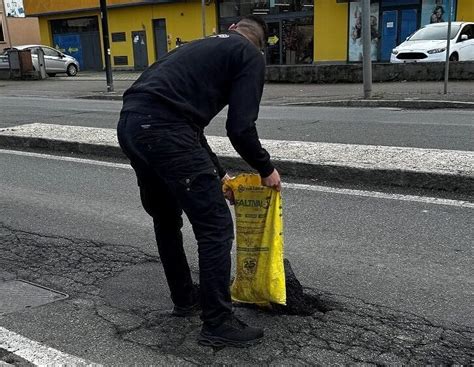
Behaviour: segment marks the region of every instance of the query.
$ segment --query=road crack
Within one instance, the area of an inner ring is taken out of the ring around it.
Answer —
[[[147,348],[161,354],[178,357],[192,365],[228,365],[235,364],[258,365],[325,365],[362,363],[375,365],[404,364],[468,365],[474,360],[472,344],[474,329],[459,325],[440,325],[417,315],[370,303],[357,298],[333,294],[309,288],[304,289],[305,295],[324,307],[307,316],[286,315],[255,308],[235,307],[235,314],[251,324],[265,328],[265,342],[250,349],[227,348],[215,350],[197,345],[196,340],[202,324],[199,317],[175,318],[166,311],[148,307],[129,306],[124,308],[114,307],[101,294],[101,288],[106,280],[116,277],[120,273],[135,266],[149,264],[160,266],[158,257],[149,255],[131,246],[118,246],[93,241],[41,235],[19,230],[0,224],[0,265],[2,270],[13,273],[16,277],[35,282],[71,295],[70,299],[64,302],[76,302],[82,307],[92,307],[97,317],[111,325],[118,339]],[[87,302],[79,303],[81,299],[88,299],[91,304]]]

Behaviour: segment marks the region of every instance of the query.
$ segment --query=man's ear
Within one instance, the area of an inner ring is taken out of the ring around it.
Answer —
[[[230,31],[235,30],[237,28],[237,24],[234,23],[230,25],[228,29]]]

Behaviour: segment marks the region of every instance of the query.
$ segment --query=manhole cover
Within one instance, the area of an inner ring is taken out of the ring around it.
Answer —
[[[68,295],[63,293],[52,290],[35,284],[20,280],[9,281],[0,283],[0,316],[10,313],[22,311],[26,309],[39,306],[60,300],[68,298]]]

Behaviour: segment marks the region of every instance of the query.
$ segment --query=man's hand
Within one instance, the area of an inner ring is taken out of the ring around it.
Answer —
[[[276,189],[277,191],[281,191],[281,181],[280,176],[277,170],[275,168],[274,170],[269,176],[265,177],[266,178],[261,177],[261,181],[262,185]]]
[[[231,205],[234,205],[235,201],[234,195],[233,192],[230,188],[227,188],[224,192],[224,197],[228,200]],[[224,177],[221,180],[222,184],[226,183],[224,182],[231,179],[234,178],[230,176],[226,173]]]

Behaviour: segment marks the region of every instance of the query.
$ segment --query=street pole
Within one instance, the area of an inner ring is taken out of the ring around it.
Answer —
[[[362,12],[361,16],[362,24],[363,55],[363,72],[364,94],[364,98],[370,98],[372,90],[372,72],[371,49],[371,37],[370,14],[370,0],[362,0]]]
[[[207,37],[206,36],[206,30],[205,13],[205,1],[207,0],[202,0],[201,3],[202,26],[202,30],[203,38]]]
[[[449,70],[450,47],[452,19],[452,0],[448,0],[448,27],[447,36],[446,57],[445,67],[444,86],[444,94],[447,94],[448,90]]]
[[[111,57],[109,37],[108,20],[107,7],[106,0],[100,0],[100,6],[102,29],[102,37],[103,41],[104,57],[106,69],[107,92],[112,92],[114,91],[112,71],[111,64]]]
[[[3,21],[2,23],[6,31],[8,42],[7,41],[8,48],[11,48],[12,46],[10,32],[8,25],[8,18],[6,10],[5,1],[5,0],[0,0],[1,1],[2,1],[2,12],[3,10],[2,17]]]

